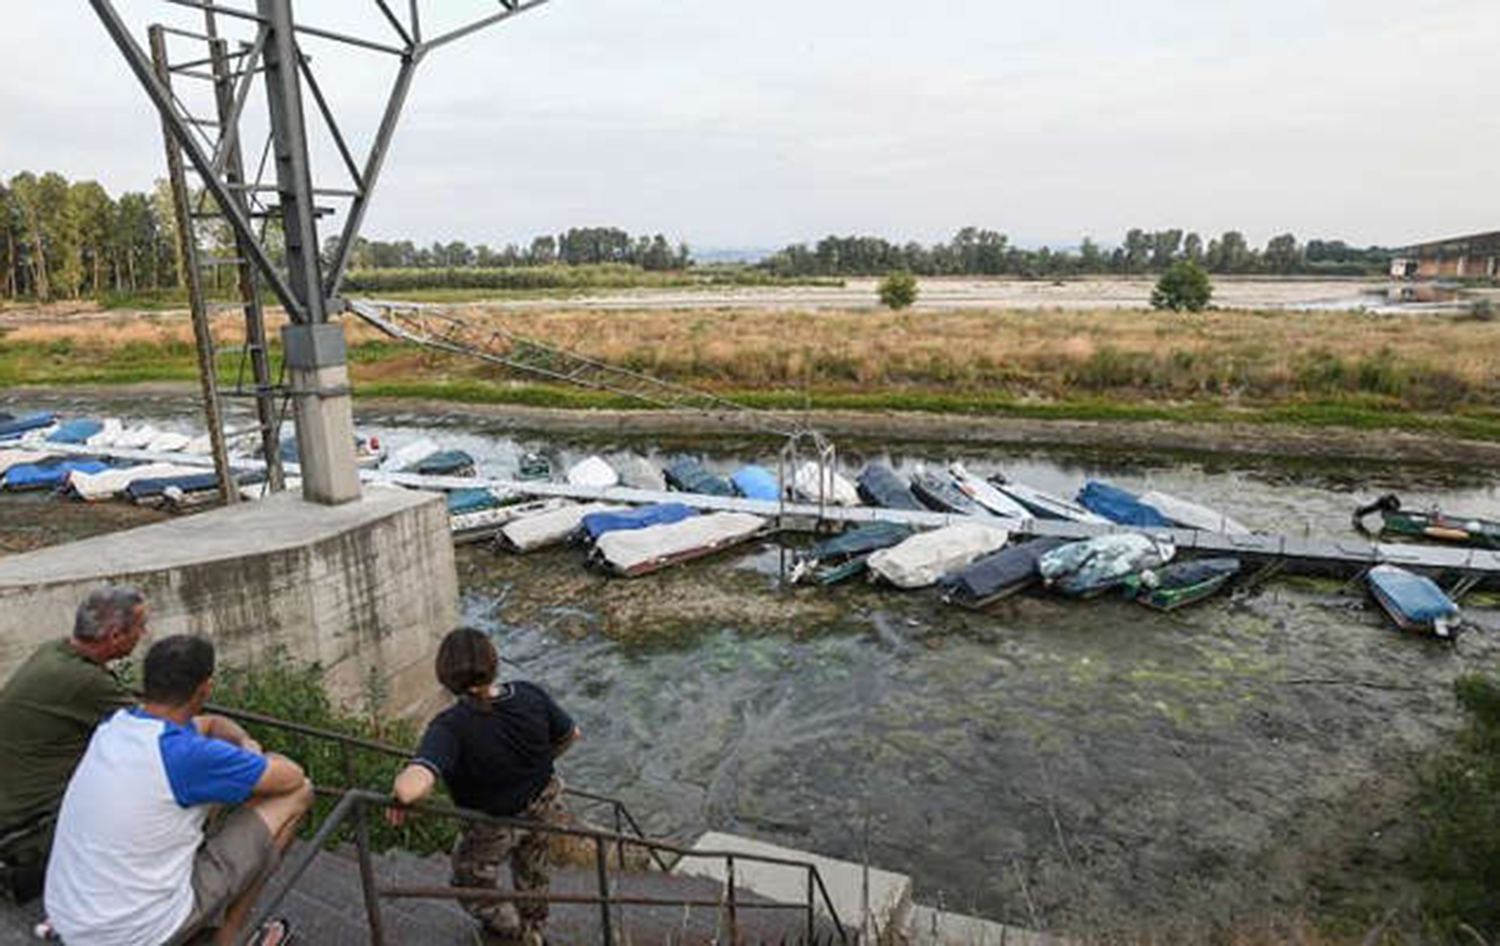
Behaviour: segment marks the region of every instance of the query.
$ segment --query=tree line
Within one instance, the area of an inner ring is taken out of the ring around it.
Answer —
[[[125,192],[114,198],[97,181],[70,181],[60,174],[22,172],[0,182],[0,298],[47,301],[182,288],[172,196],[166,180],[158,180],[151,192]],[[685,243],[670,244],[662,234],[633,236],[616,227],[589,227],[536,237],[525,249],[513,244],[497,250],[483,244],[471,246],[459,240],[420,248],[411,241],[358,240],[350,256],[355,269],[452,269],[621,264],[653,271],[677,271],[692,265],[690,250]],[[233,233],[223,220],[207,219],[194,224],[204,256],[226,258],[235,256]],[[209,267],[204,276],[211,289],[232,287],[234,275],[227,267]],[[265,241],[274,262],[282,257],[278,222],[268,221]],[[324,248],[330,256],[337,237],[330,237]]]
[[[1201,234],[1175,229],[1156,231],[1130,229],[1119,246],[1106,249],[1086,236],[1076,249],[1027,249],[1012,245],[1006,235],[993,230],[965,226],[949,241],[926,246],[917,242],[897,243],[869,236],[827,236],[814,245],[798,244],[787,246],[759,264],[779,276],[846,276],[877,275],[900,270],[922,275],[1003,275],[1032,278],[1084,275],[1136,275],[1159,272],[1176,262],[1188,260],[1218,274],[1273,274],[1368,275],[1385,272],[1393,253],[1382,247],[1355,248],[1339,240],[1311,240],[1303,244],[1291,233],[1274,236],[1262,250],[1251,246],[1240,231],[1228,231],[1205,242]]]

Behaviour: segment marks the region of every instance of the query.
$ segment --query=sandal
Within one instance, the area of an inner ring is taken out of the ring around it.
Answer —
[[[249,942],[249,946],[288,946],[296,941],[296,932],[289,920],[283,916],[278,916],[267,920],[257,931],[255,935]]]

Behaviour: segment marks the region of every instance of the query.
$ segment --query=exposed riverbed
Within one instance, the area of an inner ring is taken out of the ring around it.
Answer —
[[[778,547],[769,543],[631,582],[587,572],[572,549],[519,557],[460,551],[464,618],[491,631],[520,674],[544,682],[577,718],[587,738],[563,765],[573,784],[622,796],[651,831],[687,840],[712,827],[914,874],[921,899],[1034,927],[1087,933],[1122,927],[1159,933],[1251,924],[1334,906],[1344,915],[1379,914],[1406,891],[1383,886],[1381,868],[1398,860],[1412,825],[1405,804],[1417,760],[1442,744],[1461,722],[1449,686],[1458,673],[1496,668],[1500,614],[1471,607],[1476,628],[1454,648],[1399,634],[1358,594],[1340,594],[1337,584],[1290,580],[1166,616],[1112,598],[1079,604],[1027,595],[982,615],[944,606],[930,593],[904,594],[859,584],[831,589],[785,589],[778,580]],[[905,469],[959,459],[980,474],[999,469],[1039,487],[1070,493],[1089,476],[1191,496],[1265,531],[1347,536],[1352,506],[1385,492],[1481,514],[1500,514],[1500,489],[1492,476],[1430,465],[1271,460],[974,445],[907,444],[894,456],[874,442],[840,442],[841,459],[853,468],[878,457]],[[519,432],[502,420],[430,410],[361,410],[360,427],[394,446],[423,434],[476,455],[484,472],[509,474],[521,450],[545,450],[559,467],[591,452],[633,451],[661,464],[692,452],[723,472],[749,461],[774,464],[775,444],[713,440],[706,451],[680,439]],[[194,424],[190,399],[171,397],[130,403],[60,399],[54,407]]]

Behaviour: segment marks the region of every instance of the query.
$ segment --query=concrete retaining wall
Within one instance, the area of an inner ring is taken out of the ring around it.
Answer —
[[[282,647],[297,660],[320,662],[332,692],[347,703],[379,691],[386,713],[420,717],[442,704],[431,666],[437,643],[456,621],[457,580],[444,500],[436,494],[376,487],[355,503],[332,507],[311,504],[289,494],[25,554],[0,558],[0,681],[42,641],[69,633],[75,608],[91,588],[110,583],[138,584],[149,597],[151,639],[182,632],[207,635],[218,645],[221,663],[245,666]]]

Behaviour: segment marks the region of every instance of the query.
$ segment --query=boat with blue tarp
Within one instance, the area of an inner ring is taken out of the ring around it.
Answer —
[[[48,442],[53,443],[76,445],[83,444],[103,430],[105,425],[103,421],[92,418],[77,418],[62,422],[44,439]]]
[[[1099,481],[1090,480],[1078,495],[1078,502],[1088,510],[1117,524],[1146,528],[1170,528],[1175,524],[1157,509],[1141,501],[1138,496],[1118,487]]]
[[[64,487],[70,474],[75,471],[93,474],[101,473],[111,468],[109,463],[98,459],[70,457],[50,459],[28,464],[21,464],[9,467],[0,479],[0,488],[12,491],[55,490]]]
[[[1442,638],[1451,638],[1460,616],[1459,606],[1429,578],[1396,566],[1385,564],[1370,569],[1366,580],[1372,595],[1397,626],[1403,630],[1427,633]]]
[[[579,535],[587,542],[595,542],[603,535],[616,531],[642,529],[679,522],[699,515],[698,510],[680,503],[663,503],[634,508],[622,511],[594,512],[583,516]]]
[[[698,460],[689,458],[678,461],[668,466],[664,472],[665,479],[671,488],[680,492],[717,496],[734,496],[734,489],[728,480],[710,471]]]
[[[771,501],[777,501],[781,496],[779,484],[775,475],[759,465],[748,465],[735,472],[731,477],[731,483],[738,495],[751,499]]]
[[[56,421],[55,415],[50,412],[39,412],[12,418],[6,421],[0,422],[0,440],[18,438],[30,431],[43,429],[52,426]]]

